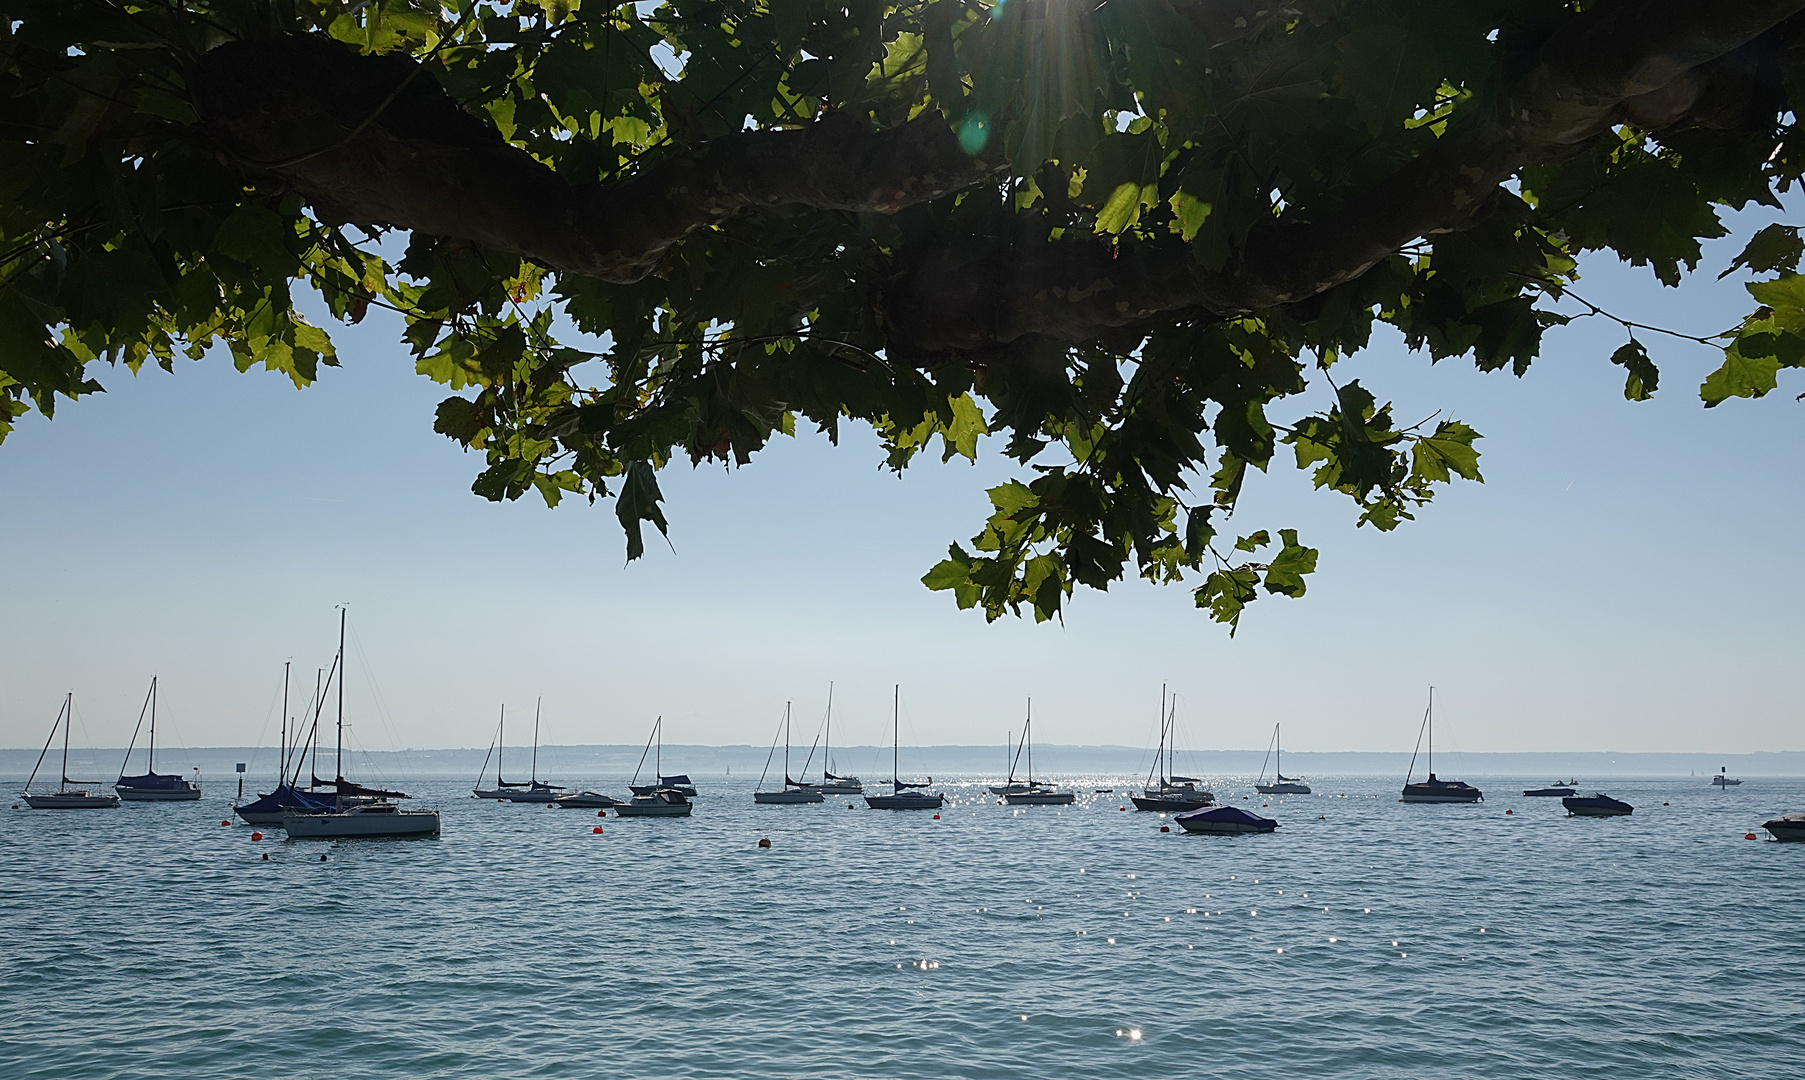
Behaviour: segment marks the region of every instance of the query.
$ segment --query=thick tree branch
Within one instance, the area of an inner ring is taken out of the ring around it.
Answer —
[[[1000,163],[967,156],[938,112],[875,134],[848,117],[830,117],[803,129],[734,134],[676,155],[621,183],[572,185],[461,108],[404,56],[361,57],[324,38],[290,37],[261,42],[235,41],[208,52],[192,81],[196,103],[216,145],[251,169],[277,175],[299,192],[329,221],[392,226],[465,239],[524,256],[556,269],[618,282],[636,281],[652,271],[668,248],[690,232],[744,208],[790,204],[837,210],[890,212],[970,186],[997,171]]]
[[[1705,86],[1697,69],[1736,50],[1805,8],[1803,0],[1620,0],[1593,5],[1547,39],[1534,64],[1502,99],[1478,115],[1462,118],[1433,148],[1332,215],[1311,224],[1281,225],[1256,241],[1228,273],[1198,270],[1180,242],[1129,244],[1118,252],[1091,238],[983,254],[937,251],[926,255],[888,291],[888,314],[899,344],[923,359],[957,353],[981,355],[1029,334],[1067,344],[1090,340],[1107,328],[1130,326],[1160,313],[1196,308],[1225,318],[1304,300],[1353,279],[1418,238],[1463,228],[1499,185],[1525,166],[1560,159],[1627,119],[1652,130],[1684,117]]]

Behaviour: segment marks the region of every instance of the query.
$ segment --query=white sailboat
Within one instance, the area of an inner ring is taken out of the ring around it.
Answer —
[[[785,714],[780,728],[784,742],[784,782],[780,789],[771,791],[757,790],[753,793],[753,801],[758,804],[777,804],[781,805],[816,804],[824,802],[824,795],[818,787],[793,780],[789,774],[789,762],[791,715],[791,702],[786,702]],[[759,783],[761,790],[775,752],[775,735],[773,745]]]
[[[197,801],[202,795],[200,783],[189,780],[178,774],[159,774],[154,771],[158,678],[153,676],[147,697],[114,788],[121,799],[127,801]],[[149,716],[149,739],[147,749],[146,773],[135,776],[126,776],[124,770],[130,759],[138,732],[144,723],[146,708]]]
[[[1413,774],[1416,757],[1414,753],[1400,801],[1407,803],[1475,803],[1483,801],[1482,791],[1462,781],[1446,781],[1438,779],[1433,771],[1433,686],[1429,690],[1429,701],[1423,728],[1419,733],[1419,741],[1427,734],[1428,764],[1429,769],[1427,781],[1411,783],[1409,777]]]
[[[1275,781],[1271,783],[1260,782],[1264,779],[1265,764],[1263,760],[1260,777],[1255,786],[1257,792],[1263,794],[1312,794],[1311,788],[1303,782],[1303,778],[1286,777],[1282,771],[1282,750],[1279,724],[1275,723],[1272,739],[1269,745],[1269,755],[1275,759]]]
[[[348,781],[343,774],[343,759],[346,609],[341,607],[341,630],[336,669],[338,676],[336,778],[330,783],[336,794],[332,811],[308,812],[299,807],[283,812],[281,822],[291,839],[399,838],[441,835],[440,813],[435,810],[405,810],[388,800],[408,797],[405,793],[371,788]],[[316,788],[325,784],[314,777]]]
[[[940,793],[930,794],[923,790],[933,784],[931,776],[924,783],[908,783],[900,781],[898,774],[899,756],[899,728],[900,684],[896,684],[893,693],[893,774],[890,783],[892,790],[890,795],[864,795],[868,808],[897,810],[914,809],[940,809],[944,803],[944,795]]]
[[[826,721],[826,733],[823,744],[823,779],[817,789],[826,794],[837,794],[857,795],[863,793],[862,781],[856,776],[841,776],[831,772],[833,765],[831,754],[831,715],[833,699],[833,683],[830,681]]]
[[[73,691],[67,694],[47,739],[46,743],[21,795],[31,809],[73,809],[116,808],[121,804],[118,794],[101,791],[98,784],[88,785],[73,781],[67,775],[68,767],[69,733],[73,720]],[[32,793],[30,788],[60,725],[64,734],[61,780],[58,790],[53,793]]]
[[[1023,747],[1027,750],[1028,766],[1026,789],[1021,791],[1009,790],[1004,796],[1004,801],[1009,805],[1069,805],[1074,802],[1075,794],[1069,791],[1059,791],[1053,785],[1040,783],[1034,779],[1032,766],[1031,715],[1031,696],[1028,701],[1022,744],[1017,749],[1016,759],[1012,766],[1006,786],[1013,790],[1015,763],[1019,763]]]

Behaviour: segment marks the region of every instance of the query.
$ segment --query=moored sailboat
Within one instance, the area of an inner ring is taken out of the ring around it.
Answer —
[[[288,708],[291,664],[285,663],[281,721],[279,743],[277,784],[272,792],[262,795],[248,803],[238,802],[233,807],[234,813],[248,824],[281,826],[283,814],[293,812],[321,813],[335,809],[334,796],[308,791],[299,787],[299,767],[306,747],[298,743],[291,747]],[[316,690],[313,696],[314,730],[316,737],[318,716],[323,704],[323,670],[316,675]],[[294,758],[295,774],[291,779],[289,772],[291,752]],[[299,739],[299,723],[292,732]],[[337,671],[336,659],[332,671]]]
[[[687,774],[664,775],[661,771],[662,731],[662,720],[661,715],[655,723],[652,735],[648,740],[648,751],[656,744],[654,773],[657,783],[639,786],[636,782],[646,754],[644,750],[634,776],[634,781],[629,786],[634,795],[651,795],[659,791],[671,791],[687,799],[699,795]]]
[[[843,776],[832,773],[833,764],[831,753],[831,717],[833,697],[833,682],[830,683],[823,749],[823,781],[818,785],[818,790],[826,794],[844,794],[857,795],[863,793],[862,781],[856,776]]]
[[[1167,774],[1175,759],[1176,729],[1176,695],[1172,695],[1168,706],[1167,686],[1162,683],[1162,699],[1160,709],[1160,743],[1142,795],[1130,795],[1131,801],[1138,811],[1180,813],[1202,809],[1215,805],[1214,793],[1198,786],[1202,782],[1193,778]]]
[[[101,791],[98,784],[91,785],[73,781],[67,776],[70,731],[73,721],[73,691],[67,694],[38,760],[20,795],[32,809],[73,809],[118,808],[121,800],[117,794]],[[30,788],[54,738],[59,725],[63,728],[64,738],[60,786],[55,793],[32,793]]]
[[[1075,799],[1075,793],[1068,791],[1059,791],[1054,785],[1039,783],[1034,779],[1032,763],[1031,719],[1031,699],[1029,697],[1022,744],[1017,748],[1016,761],[1020,760],[1022,749],[1026,748],[1028,763],[1026,790],[1014,790],[1014,762],[1006,785],[1010,788],[1003,797],[1007,805],[1071,805]]]
[[[824,795],[818,787],[791,779],[789,772],[790,731],[791,725],[791,702],[786,702],[785,714],[780,728],[784,742],[784,781],[781,789],[769,791],[762,790],[763,785],[775,752],[775,738],[757,789],[753,794],[753,801],[758,804],[775,804],[782,805],[815,804],[824,802]]]
[[[125,801],[197,801],[202,795],[200,784],[177,774],[157,774],[154,769],[158,678],[153,676],[147,698],[139,719],[139,727],[143,725],[147,707],[150,723],[145,774],[127,777],[124,771],[133,751],[139,728],[136,727],[118,778],[114,785],[115,792]]]
[[[1263,762],[1260,778],[1256,782],[1255,791],[1262,794],[1312,794],[1311,788],[1299,777],[1286,777],[1282,771],[1282,749],[1279,724],[1275,723],[1273,735],[1269,748],[1269,752],[1275,760],[1275,780],[1270,783],[1263,782],[1265,766]]]
[[[864,798],[869,808],[898,810],[917,809],[940,809],[944,803],[944,795],[940,793],[929,793],[924,790],[933,784],[932,776],[922,783],[902,782],[899,777],[899,729],[900,683],[893,689],[893,774],[890,783],[892,790],[890,795],[878,795],[866,794]]]
[[[1400,801],[1407,803],[1475,803],[1483,800],[1482,791],[1462,781],[1446,781],[1438,779],[1433,770],[1433,686],[1429,690],[1429,701],[1423,728],[1419,733],[1419,745],[1427,733],[1428,772],[1426,781],[1412,783],[1409,777],[1413,774],[1416,757],[1414,752]]]
[[[502,779],[500,754],[503,729],[498,726],[497,747],[497,776],[496,787],[487,791],[480,789],[481,775],[474,793],[477,797],[517,803],[549,803],[568,790],[564,787],[537,780],[536,764],[539,741],[540,711],[541,700],[536,702],[535,713],[534,738],[529,782],[507,782]],[[502,708],[502,722],[505,723],[505,703]]]
[[[646,756],[656,743],[657,749],[654,772],[660,783],[651,785],[629,784],[633,797],[627,802],[617,804],[614,808],[618,816],[627,817],[690,816],[693,807],[688,798],[695,792],[687,776],[664,777],[661,773],[661,739],[662,719],[661,715],[655,722],[653,730],[634,774],[633,781],[637,781]],[[682,786],[664,784],[666,780],[682,782]]]

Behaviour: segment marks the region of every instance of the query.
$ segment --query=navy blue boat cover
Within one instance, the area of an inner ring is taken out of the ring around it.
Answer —
[[[283,784],[275,792],[261,796],[253,802],[242,805],[239,810],[257,813],[276,813],[286,810],[302,812],[314,812],[331,811],[336,808],[336,801],[330,797],[325,797]]]
[[[150,773],[137,776],[120,776],[115,783],[134,788],[152,790],[172,790],[185,785],[184,778],[179,775]]]
[[[691,779],[685,774],[676,774],[678,775],[663,776],[659,776],[660,786],[670,787],[689,786],[693,786]]]
[[[1252,826],[1275,824],[1274,819],[1268,819],[1236,807],[1224,805],[1185,812],[1174,816],[1174,820],[1181,821],[1187,819],[1237,823]]]

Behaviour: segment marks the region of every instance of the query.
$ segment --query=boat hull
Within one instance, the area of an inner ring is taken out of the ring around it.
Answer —
[[[116,808],[120,805],[120,799],[117,794],[103,793],[71,793],[37,794],[25,793],[21,795],[32,809],[93,809]]]
[[[1006,794],[1003,800],[1009,805],[1071,805],[1075,799],[1075,794],[1070,792],[1033,791],[1031,792],[1017,792]]]
[[[1262,794],[1312,794],[1312,789],[1306,784],[1288,782],[1276,784],[1255,784],[1255,791]]]
[[[790,789],[778,791],[761,791],[753,793],[753,802],[760,804],[792,805],[799,804],[816,804],[824,802],[824,795],[820,790],[810,789]]]
[[[528,804],[553,802],[564,790],[549,788],[530,792],[512,791],[487,797],[493,798],[497,801]]]
[[[698,793],[693,786],[669,788],[658,785],[629,785],[631,791],[637,796],[649,795],[661,790],[673,790],[678,794],[688,798],[698,797]]]
[[[1570,816],[1609,817],[1630,815],[1633,810],[1632,806],[1619,800],[1601,797],[1569,797],[1562,800]]]
[[[1209,808],[1215,805],[1214,799],[1161,797],[1155,796],[1131,795],[1130,798],[1137,811],[1172,813],[1182,813]]]
[[[1460,781],[1439,781],[1432,772],[1428,781],[1405,785],[1399,801],[1407,803],[1441,804],[1458,803],[1477,803],[1483,801],[1483,794],[1478,788]]]
[[[1561,786],[1534,789],[1527,789],[1522,792],[1524,797],[1551,797],[1570,798],[1576,796],[1577,792],[1574,788]]]
[[[1407,793],[1400,798],[1400,802],[1423,804],[1471,804],[1483,801],[1482,795],[1476,794],[1435,793],[1427,794],[1411,794]]]
[[[1805,814],[1792,813],[1764,822],[1763,826],[1776,841],[1805,841]]]
[[[929,795],[910,793],[901,793],[889,795],[867,795],[863,797],[870,809],[903,810],[940,809],[944,803],[944,795]]]
[[[175,801],[195,801],[200,799],[202,795],[201,788],[189,784],[185,790],[154,789],[136,789],[125,786],[116,786],[115,790],[121,801],[148,802]]]
[[[634,801],[620,804],[613,808],[619,817],[667,817],[690,816],[693,808],[691,803],[665,803],[661,802],[641,803]]]
[[[1279,825],[1277,821],[1259,816],[1235,807],[1217,806],[1179,814],[1172,819],[1188,833],[1207,835],[1240,835],[1270,833],[1275,831]]]
[[[354,812],[319,814],[289,814],[282,817],[282,825],[291,839],[362,839],[440,836],[440,815],[435,811],[414,811],[401,811],[390,814],[362,814]]]
[[[622,805],[622,800],[603,794],[586,791],[557,797],[552,801],[556,806],[572,808],[610,808]]]
[[[834,781],[817,786],[817,790],[825,794],[846,795],[862,795],[864,790],[860,781],[852,780],[848,781]]]

